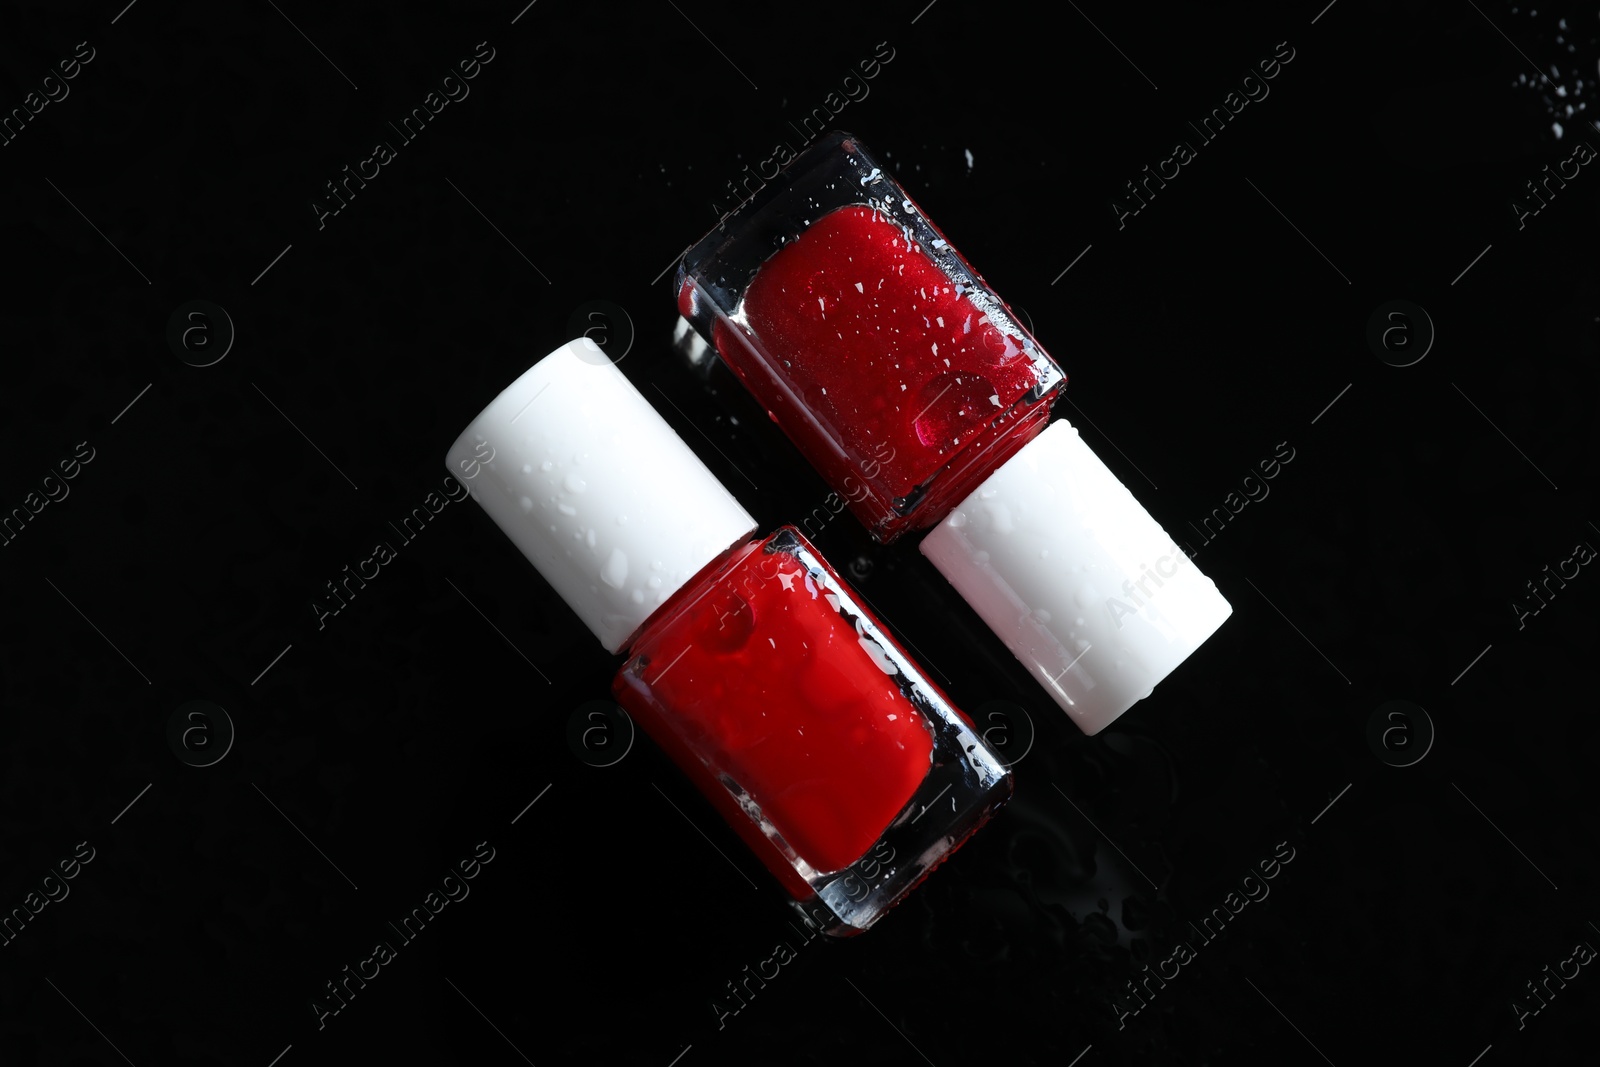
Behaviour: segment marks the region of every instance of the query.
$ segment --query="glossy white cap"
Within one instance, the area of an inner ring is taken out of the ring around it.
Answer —
[[[987,478],[922,541],[920,548],[1084,732],[1094,735],[1143,698],[1231,615],[1231,608],[1215,587],[1081,439],[1075,427],[1058,419]]]
[[[755,532],[755,521],[591,339],[581,337],[551,352],[508,386],[466,428],[448,452],[446,466],[610,652],[616,653],[662,603],[718,556]]]

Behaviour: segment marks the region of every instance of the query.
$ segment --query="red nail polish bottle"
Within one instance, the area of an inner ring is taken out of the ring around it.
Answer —
[[[851,135],[835,132],[808,149],[687,253],[677,276],[679,311],[705,338],[881,543],[935,524],[993,470],[1043,429],[1065,376],[1010,311],[879,163]]]
[[[1150,692],[1232,614],[1226,599],[1063,420],[1045,429],[1066,377],[1005,306],[877,162],[849,134],[833,133],[802,153],[687,253],[678,273],[679,312],[710,344],[874,534],[884,544],[910,530],[938,526],[920,545],[927,556],[1081,730],[1095,735]]]
[[[1012,777],[968,721],[923,673],[834,570],[793,526],[754,538],[755,522],[596,345],[582,338],[552,352],[505,389],[459,436],[445,463],[610,652],[628,655],[613,683],[614,697],[673,759],[775,875],[796,903],[832,913],[830,933],[843,937],[867,929],[996,811],[1012,792]]]

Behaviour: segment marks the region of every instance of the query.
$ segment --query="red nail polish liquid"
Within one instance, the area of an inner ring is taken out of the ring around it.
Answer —
[[[1011,794],[1011,776],[970,724],[881,626],[842,579],[793,526],[753,540],[754,522],[599,349],[585,338],[558,349],[509,386],[459,437],[446,462],[479,502],[611,651],[630,651],[612,686],[617,700],[676,762],[797,901],[832,913],[833,935],[865,931],[984,823]]]
[[[833,134],[799,156],[779,177],[688,252],[678,275],[679,308],[876,537],[887,544],[908,530],[930,526],[1044,427],[1064,376],[1000,300],[862,147],[846,134]]]
[[[960,738],[971,726],[880,626],[845,583],[792,526],[741,546],[700,582],[687,586],[646,625],[612,687],[618,702],[674,755],[772,871],[799,898],[810,894],[819,874],[846,872],[831,904],[852,914],[871,897],[874,868],[915,859],[956,823],[974,826],[992,810],[995,797],[969,790],[944,792],[970,772]],[[942,803],[923,819],[923,810],[943,791]],[[904,889],[922,870],[900,880]]]

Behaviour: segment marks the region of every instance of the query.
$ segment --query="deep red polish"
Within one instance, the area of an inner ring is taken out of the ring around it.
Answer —
[[[704,343],[682,345],[692,365],[708,371],[711,347],[881,543],[911,531],[935,526],[920,549],[1084,733],[1096,734],[1146,696],[1232,613],[1221,594],[1065,421],[1046,428],[1066,377],[1001,300],[877,161],[849,134],[833,133],[802,153],[686,253],[678,274],[679,339],[696,332]]]
[[[709,339],[724,361],[880,541],[890,542],[908,530],[930,526],[1043,427],[1065,376],[893,179],[849,135],[835,134],[801,155],[763,192],[729,217],[687,254],[679,276],[679,311]]]
[[[671,757],[785,887],[795,902],[832,913],[830,933],[846,936],[869,928],[989,818],[1012,793],[1011,773],[838,574],[793,526],[755,539],[755,522],[593,343],[581,338],[548,355],[500,394],[459,437],[446,462],[475,498],[610,651],[628,654],[612,685],[616,700]]]

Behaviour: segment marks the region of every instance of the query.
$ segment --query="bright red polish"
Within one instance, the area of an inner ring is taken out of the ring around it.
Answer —
[[[814,579],[790,545],[804,542],[796,530],[788,527],[771,537],[738,548],[712,579],[679,592],[686,602],[666,604],[633,645],[634,656],[618,675],[613,689],[619,703],[655,736],[669,734],[685,749],[699,754],[688,766],[712,782],[731,776],[800,859],[819,871],[840,870],[866,854],[927,776],[933,744],[929,726],[882,665],[882,649],[864,647],[884,637],[865,637],[839,613],[839,595]],[[789,861],[763,840],[762,858],[779,878],[794,874]],[[826,583],[844,584],[829,567]]]
[[[729,367],[881,542],[933,523],[1045,426],[1054,394],[1066,380],[1055,364],[890,177],[849,136],[836,133],[797,158],[776,181],[688,252],[679,278],[679,313],[704,333]]]

